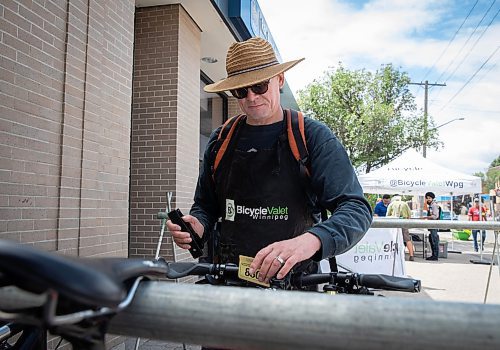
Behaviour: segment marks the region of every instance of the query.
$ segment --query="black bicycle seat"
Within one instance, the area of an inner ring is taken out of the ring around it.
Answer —
[[[41,293],[49,289],[55,290],[68,299],[87,306],[108,307],[115,307],[122,302],[126,294],[126,287],[124,282],[131,278],[139,276],[156,274],[165,274],[164,261],[153,262],[138,259],[116,258],[73,258],[39,250],[32,247],[5,240],[0,240],[0,275],[10,283],[30,292]]]

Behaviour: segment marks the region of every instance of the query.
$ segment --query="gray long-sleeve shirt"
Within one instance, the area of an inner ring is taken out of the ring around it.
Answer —
[[[312,258],[316,261],[340,254],[348,250],[360,240],[371,225],[372,217],[371,209],[363,194],[362,190],[350,161],[344,148],[336,137],[327,126],[318,121],[305,117],[305,128],[306,142],[309,154],[311,175],[311,187],[318,198],[320,206],[329,210],[332,214],[329,219],[306,230],[320,238],[322,249]],[[216,221],[221,215],[221,208],[219,208],[211,171],[212,159],[211,152],[221,128],[219,128],[211,134],[204,156],[203,166],[199,177],[192,208],[190,214],[198,218],[205,228],[205,232],[209,232]]]
[[[430,209],[430,214],[428,217],[429,220],[438,220],[439,218],[439,207],[437,203],[433,200],[429,205]]]

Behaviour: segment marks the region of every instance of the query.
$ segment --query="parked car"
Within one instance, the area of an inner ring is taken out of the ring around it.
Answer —
[[[440,220],[458,220],[458,215],[449,211],[442,210]],[[448,227],[447,229],[441,228],[443,229],[438,229],[438,231],[443,232],[447,231],[448,233],[450,230]]]

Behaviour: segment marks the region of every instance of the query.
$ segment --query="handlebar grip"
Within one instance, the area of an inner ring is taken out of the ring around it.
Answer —
[[[359,285],[369,288],[398,291],[409,292],[415,293],[416,292],[420,292],[421,286],[421,281],[415,279],[398,277],[385,275],[375,274],[359,274]]]
[[[293,287],[298,288],[309,286],[317,285],[323,283],[327,283],[331,280],[330,274],[301,274],[293,276],[292,275],[292,279],[291,283]]]
[[[212,273],[213,268],[213,264],[206,263],[184,262],[178,262],[176,263],[168,263],[168,269],[166,275],[168,278],[175,279],[183,277],[190,276],[194,275],[201,276]]]

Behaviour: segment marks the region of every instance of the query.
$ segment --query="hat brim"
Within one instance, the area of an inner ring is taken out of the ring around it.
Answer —
[[[290,69],[300,62],[304,60],[304,58],[291,61],[252,71],[232,76],[215,83],[204,86],[204,91],[209,92],[219,92],[231,90],[249,86],[262,82]]]

